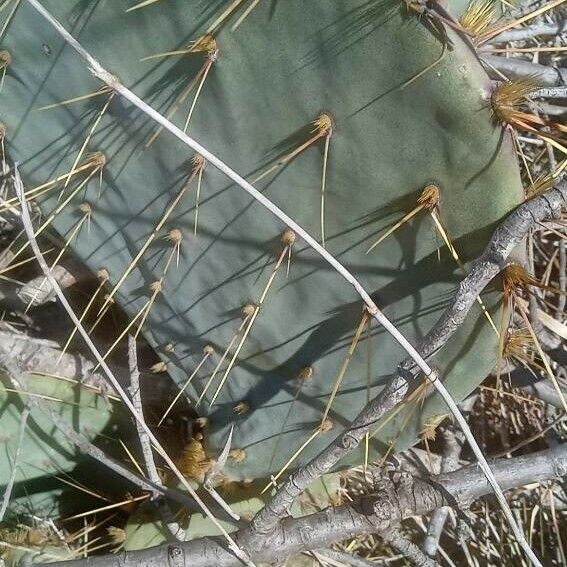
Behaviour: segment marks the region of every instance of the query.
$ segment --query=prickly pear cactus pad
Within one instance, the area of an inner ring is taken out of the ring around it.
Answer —
[[[511,141],[491,116],[491,85],[470,43],[447,26],[418,15],[403,2],[383,0],[252,2],[161,0],[137,8],[134,0],[42,2],[107,69],[145,100],[213,151],[316,237],[356,275],[402,332],[415,344],[426,334],[446,307],[463,272],[444,241],[446,234],[464,264],[480,254],[493,228],[523,197]],[[233,448],[242,450],[228,462],[225,472],[234,479],[259,478],[278,471],[303,446],[291,469],[313,456],[378,393],[405,353],[380,327],[361,325],[362,305],[354,290],[272,214],[140,112],[94,79],[81,59],[24,0],[11,20],[0,46],[12,55],[1,93],[8,151],[19,163],[30,198],[35,196],[50,223],[94,271],[105,267],[110,276],[104,292],[120,303],[161,355],[165,369],[185,391],[201,415],[209,419],[203,438],[208,456],[218,455],[234,422]],[[495,365],[498,337],[478,306],[448,346],[431,359],[457,400],[471,392]],[[429,393],[426,401],[417,395],[380,427],[370,444],[373,455],[409,445],[447,409]],[[322,431],[315,433],[358,328],[359,339]],[[498,323],[498,291],[483,295],[484,304]],[[375,242],[412,210],[411,218],[367,253]],[[98,317],[98,307],[84,319],[90,323]],[[351,457],[361,463],[361,451]]]
[[[93,440],[108,423],[111,415],[111,405],[95,390],[63,378],[57,378],[49,375],[27,374],[25,382],[25,390],[15,393],[13,389],[0,382],[0,401],[2,425],[0,443],[2,454],[0,461],[0,491],[4,490],[12,472],[12,467],[19,444],[21,425],[21,411],[24,401],[28,396],[39,399],[57,415],[65,426]],[[13,507],[24,506],[33,498],[35,511],[40,507],[50,513],[49,506],[55,507],[56,499],[47,497],[44,503],[34,495],[38,485],[36,481],[69,471],[74,468],[81,456],[80,451],[69,438],[54,426],[52,418],[37,407],[32,407],[24,429],[15,479],[16,495],[21,497],[23,501]]]

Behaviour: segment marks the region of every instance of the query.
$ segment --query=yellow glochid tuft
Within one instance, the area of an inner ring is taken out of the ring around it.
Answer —
[[[504,82],[497,86],[492,93],[491,100],[492,113],[496,120],[504,123],[513,124],[523,115],[520,111],[520,106],[526,101],[527,97],[539,87],[536,77],[526,77],[519,80]]]
[[[488,29],[495,18],[496,14],[496,4],[494,0],[472,0],[469,4],[466,10],[459,20],[461,26],[474,37],[476,37],[480,35]]]

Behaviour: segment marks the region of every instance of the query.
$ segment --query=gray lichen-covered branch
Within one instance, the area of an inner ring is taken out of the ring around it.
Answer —
[[[381,533],[414,515],[427,513],[443,505],[465,508],[475,500],[489,493],[490,488],[482,472],[474,465],[455,472],[428,478],[414,478],[406,473],[394,473],[378,479],[373,493],[346,505],[328,508],[320,512],[300,518],[287,518],[270,534],[264,537],[243,538],[241,533],[236,535],[236,540],[255,561],[274,561],[303,551],[324,547],[336,541],[368,533]],[[148,549],[69,561],[50,563],[52,567],[148,567],[155,565],[177,567],[230,567],[240,565],[239,561],[226,547],[223,540],[218,538],[201,538],[189,542],[166,544]],[[525,456],[493,462],[493,469],[500,485],[507,490],[521,486],[536,479],[541,482],[567,475],[567,444],[556,448]]]
[[[523,204],[498,226],[483,253],[472,265],[470,271],[460,284],[453,300],[441,318],[425,338],[420,348],[422,354],[426,359],[443,346],[462,324],[469,311],[482,291],[488,284],[505,266],[508,258],[514,249],[535,225],[547,219],[557,218],[567,205],[567,181],[562,181],[553,188]]]

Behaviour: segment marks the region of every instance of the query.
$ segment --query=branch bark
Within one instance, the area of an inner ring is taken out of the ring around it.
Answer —
[[[558,218],[562,210],[567,204],[567,181],[562,181],[555,187],[521,205],[503,222],[498,226],[483,253],[472,265],[469,272],[460,284],[452,302],[441,318],[427,335],[419,348],[424,358],[428,358],[444,346],[462,324],[469,311],[484,288],[506,265],[507,259],[513,250],[536,224],[546,219]],[[410,359],[403,364],[408,368],[413,365]]]
[[[369,533],[381,534],[411,516],[426,514],[443,505],[462,508],[467,507],[475,500],[491,492],[490,486],[476,464],[451,473],[443,474],[425,479],[413,478],[405,473],[395,473],[383,479],[374,493],[349,504],[328,509],[300,518],[287,518],[267,537],[245,542],[236,533],[235,540],[247,550],[254,561],[272,562],[305,551],[325,547],[336,541]],[[45,564],[54,567],[153,567],[157,565],[176,567],[237,567],[240,561],[228,550],[222,537],[198,539],[177,544],[166,544],[144,550]],[[491,464],[499,484],[506,490],[533,482],[536,478],[539,482],[567,476],[567,443],[556,448],[525,456],[497,461]]]
[[[520,41],[537,37],[546,37],[559,35],[565,33],[567,30],[567,20],[562,20],[553,24],[542,23],[540,22],[526,26],[522,28],[509,30],[502,33],[496,36],[490,40],[490,43],[504,43],[514,41]]]
[[[414,543],[403,535],[399,527],[394,527],[394,528],[383,533],[382,536],[383,540],[387,542],[396,550],[410,560],[415,567],[441,567],[433,558],[428,556]]]
[[[442,430],[442,435],[444,443],[444,453],[441,468],[443,473],[451,472],[458,469],[459,463],[459,458],[464,440],[463,436],[457,431],[450,427]],[[437,509],[433,512],[423,544],[423,550],[426,555],[432,558],[436,557],[440,539],[449,511],[449,507],[442,507]]]
[[[480,53],[481,61],[487,62],[487,73],[494,79],[501,80],[500,76],[494,73],[491,66],[501,72],[509,78],[513,80],[530,77],[535,77],[541,87],[558,87],[567,84],[567,69],[550,65],[543,65],[530,62],[522,59],[492,55],[485,53]]]

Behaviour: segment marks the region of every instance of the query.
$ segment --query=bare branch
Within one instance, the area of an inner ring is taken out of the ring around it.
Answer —
[[[281,519],[286,516],[293,502],[309,484],[330,470],[336,464],[358,446],[373,426],[389,411],[402,402],[409,388],[408,376],[404,374],[396,374],[388,382],[380,394],[368,403],[349,426],[330,444],[311,461],[290,475],[274,496],[254,518],[247,528],[251,537],[257,534],[270,533]]]
[[[444,443],[444,453],[441,468],[442,473],[451,472],[458,469],[459,463],[459,457],[462,447],[464,439],[460,433],[450,427],[443,429],[441,433]],[[426,555],[432,558],[436,556],[440,538],[448,515],[449,507],[443,507],[435,510],[431,517],[427,533],[423,543],[423,550]]]
[[[556,36],[566,32],[567,30],[567,21],[562,20],[554,24],[549,24],[540,22],[517,29],[508,30],[496,36],[489,41],[492,43],[504,43],[514,41],[519,41],[529,39],[536,37],[543,37]]]
[[[386,478],[375,493],[343,506],[334,507],[300,518],[286,518],[273,533],[263,538],[258,538],[253,547],[248,549],[254,560],[272,562],[305,551],[329,546],[333,542],[369,533],[380,534],[412,516],[426,514],[443,505],[461,508],[467,507],[475,500],[491,492],[490,486],[476,464],[455,472],[424,479],[412,478],[404,473],[394,473],[391,478]],[[174,565],[178,567],[237,567],[239,561],[226,547],[222,538],[201,538],[178,544],[166,544],[144,550],[45,564],[54,567],[146,567],[152,565]],[[531,483],[535,478],[540,482],[567,476],[567,443],[555,448],[526,456],[496,461],[491,465],[499,483],[505,490]],[[239,543],[243,544],[238,533],[234,539]]]
[[[396,550],[402,554],[408,559],[417,567],[440,567],[440,565],[433,559],[424,554],[418,546],[408,539],[402,534],[398,526],[386,531],[381,534],[382,539],[387,542]]]
[[[567,86],[563,85],[563,86],[550,87],[546,87],[536,90],[531,96],[535,98],[539,97],[544,98],[567,98]]]
[[[530,77],[536,77],[539,84],[543,87],[559,87],[567,83],[567,69],[555,66],[532,63],[523,59],[503,57],[484,53],[480,53],[481,61],[487,62],[487,72],[493,78],[500,80],[500,76],[494,74],[491,67],[501,72],[510,79],[518,79]]]
[[[555,187],[550,189],[541,195],[526,202],[519,207],[505,220],[498,226],[483,253],[472,265],[469,272],[460,284],[453,300],[441,318],[427,335],[420,346],[420,352],[427,359],[444,346],[462,324],[469,311],[482,291],[488,284],[505,266],[508,258],[512,251],[524,238],[533,226],[546,219],[557,218],[567,203],[567,181],[562,181]],[[411,360],[407,360],[403,366],[409,369],[412,365]]]

